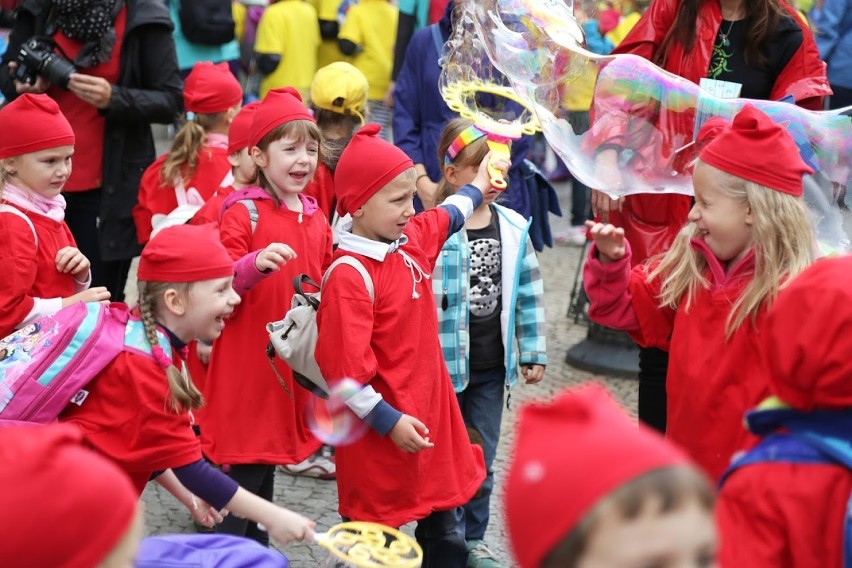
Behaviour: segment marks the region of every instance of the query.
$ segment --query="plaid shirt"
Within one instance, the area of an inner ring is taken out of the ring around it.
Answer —
[[[535,251],[528,235],[530,223],[514,211],[495,204],[492,208],[499,217],[502,257],[501,261],[503,286],[501,322],[504,348],[507,386],[512,387],[517,381],[517,366],[521,364],[547,364],[545,315],[542,278]],[[469,381],[469,314],[470,254],[466,231],[462,230],[449,238],[442,249],[432,276],[432,283],[438,315],[439,337],[445,360],[456,392],[464,391]]]

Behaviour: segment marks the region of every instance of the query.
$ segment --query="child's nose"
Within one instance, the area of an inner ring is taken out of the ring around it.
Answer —
[[[688,219],[689,221],[693,222],[697,221],[700,217],[698,210],[697,204],[691,208],[688,215]]]
[[[241,297],[237,294],[233,288],[231,288],[229,302],[230,305],[235,306],[241,303]]]

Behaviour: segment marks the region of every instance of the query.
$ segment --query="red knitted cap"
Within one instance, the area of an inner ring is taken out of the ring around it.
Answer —
[[[286,87],[279,89],[270,90],[260,104],[256,111],[252,124],[249,142],[250,147],[256,146],[265,135],[282,124],[295,120],[308,120],[315,123],[314,117],[304,105],[300,93],[294,87]]]
[[[195,64],[186,79],[184,85],[183,97],[186,111],[203,114],[211,114],[223,112],[240,104],[243,98],[242,89],[238,81],[231,72],[227,63],[214,64],[208,61],[204,61]]]
[[[601,499],[629,481],[657,469],[688,463],[686,456],[654,432],[633,422],[600,384],[589,384],[563,393],[550,402],[528,404],[520,409],[513,455],[507,475],[504,497],[505,512],[511,545],[521,568],[537,568],[547,554],[573,530]],[[565,440],[564,444],[554,447],[554,440]]]
[[[709,121],[703,125],[698,135],[699,142],[712,137],[699,153],[699,160],[727,173],[794,196],[801,196],[803,191],[802,177],[814,171],[803,161],[795,142],[785,129],[752,105],[746,105],[725,128],[720,128],[719,119]]]
[[[203,225],[179,225],[168,227],[157,233],[144,248],[141,254],[138,270],[138,280],[172,283],[194,282],[232,276],[234,273],[233,262],[219,239],[218,231],[210,224]]]
[[[115,547],[130,527],[137,511],[138,496],[128,477],[114,464],[94,451],[81,445],[82,437],[79,430],[71,424],[27,425],[0,426],[0,485],[3,489],[3,509],[6,514],[0,515],[0,555],[7,566],[49,566],[59,568],[73,568],[99,565]]]
[[[241,109],[234,118],[229,128],[228,139],[228,154],[234,154],[245,148],[249,147],[249,141],[253,119],[260,102],[253,102],[241,108]]]
[[[50,148],[75,144],[75,136],[71,126],[55,101],[46,94],[26,94],[21,95],[0,110],[0,158],[8,158]]]
[[[760,335],[763,358],[771,391],[783,401],[797,409],[808,411],[816,409],[852,409],[852,359],[849,355],[852,350],[852,292],[849,285],[852,275],[852,256],[820,259],[799,275],[780,293],[770,309]]]
[[[378,137],[381,128],[378,124],[369,123],[359,130],[343,150],[334,173],[335,194],[338,200],[337,209],[340,214],[354,213],[372,196],[403,171],[414,166],[413,162],[402,150]]]

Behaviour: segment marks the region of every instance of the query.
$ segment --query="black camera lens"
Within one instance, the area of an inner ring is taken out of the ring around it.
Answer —
[[[34,84],[38,74],[43,77],[52,84],[67,89],[70,75],[76,71],[75,66],[69,61],[53,51],[53,43],[50,39],[34,38],[22,45],[16,58],[17,66],[15,77],[17,81]]]

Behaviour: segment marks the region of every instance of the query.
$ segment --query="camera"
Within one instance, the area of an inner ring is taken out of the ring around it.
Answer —
[[[71,74],[76,72],[75,66],[69,61],[60,55],[54,52],[54,44],[52,40],[38,37],[34,37],[21,46],[16,58],[17,66],[15,73],[15,80],[30,84],[34,84],[38,75],[43,77],[52,84],[67,89]]]

